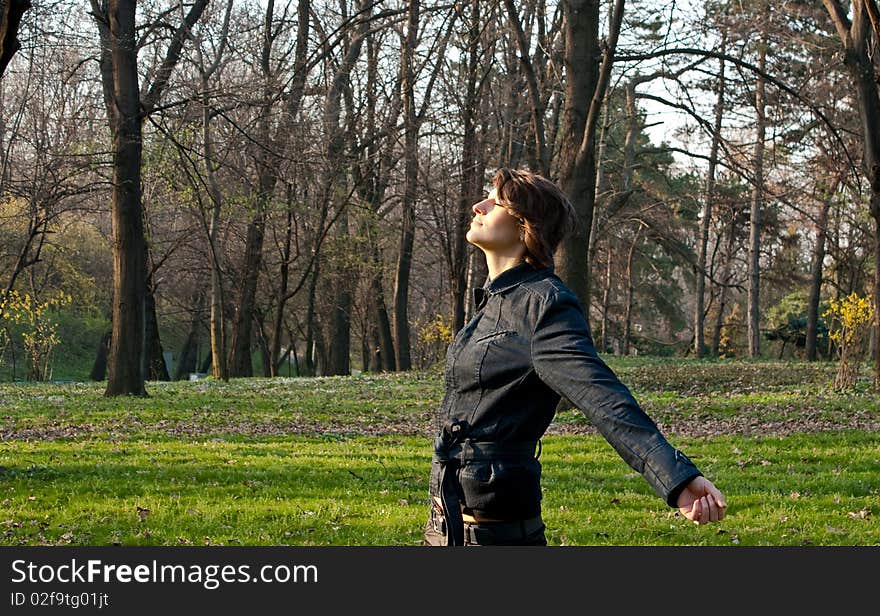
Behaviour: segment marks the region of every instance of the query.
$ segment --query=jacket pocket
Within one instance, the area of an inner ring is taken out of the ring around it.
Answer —
[[[495,389],[507,386],[516,382],[532,369],[529,342],[515,331],[501,331],[480,339],[480,347],[484,349],[477,367],[477,377],[480,387],[484,389]]]
[[[497,331],[494,331],[490,333],[482,335],[472,340],[473,343],[488,342],[488,341],[507,336],[517,335],[517,332],[514,330],[501,330]]]
[[[540,479],[541,465],[537,458],[526,461],[478,461],[470,462],[463,466],[458,474],[465,506],[491,516],[493,514],[502,519],[513,519],[529,515],[537,510],[541,499]]]

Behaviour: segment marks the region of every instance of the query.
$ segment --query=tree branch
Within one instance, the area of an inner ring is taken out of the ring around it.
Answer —
[[[647,54],[636,54],[618,57],[617,61],[639,61],[657,58],[670,55],[699,55],[728,61],[740,68],[746,69],[763,78],[778,88],[789,94],[802,104],[813,113],[817,115],[829,129],[834,137],[840,144],[852,168],[856,170],[860,168],[851,157],[842,138],[837,129],[819,108],[811,102],[807,100],[798,92],[783,82],[762,70],[758,67],[739,58],[724,53],[694,48],[673,48],[658,51]],[[837,4],[837,0],[823,0],[823,2],[832,2]]]
[[[164,59],[148,92],[141,97],[141,112],[143,116],[149,115],[157,103],[169,81],[171,73],[179,60],[184,42],[190,35],[191,29],[199,19],[207,6],[209,0],[196,0],[181,24],[175,32]]]
[[[837,30],[841,40],[846,48],[849,48],[851,44],[850,36],[851,24],[845,11],[838,0],[822,0]]]
[[[550,167],[544,128],[544,106],[541,99],[538,81],[528,51],[528,43],[516,8],[512,0],[505,0],[505,5],[508,15],[510,24],[513,29],[520,56],[519,58],[524,68],[531,105],[531,111],[532,123],[535,136],[537,158],[541,167],[540,172],[549,177]]]
[[[621,28],[625,4],[625,0],[616,0],[609,27],[608,35],[604,42],[604,53],[597,85],[590,106],[585,126],[584,136],[578,152],[578,159],[582,159],[592,147],[594,140],[595,128],[598,121],[615,57],[617,44]]]

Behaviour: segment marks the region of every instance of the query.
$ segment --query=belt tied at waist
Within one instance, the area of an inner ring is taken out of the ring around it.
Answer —
[[[488,460],[532,459],[540,456],[540,441],[492,442],[473,441],[469,439],[458,440],[445,431],[434,440],[434,453],[432,461],[440,464],[440,496],[447,532],[447,546],[464,546],[464,529],[458,485],[458,471],[464,463],[469,461]],[[452,433],[459,426],[454,423]],[[538,455],[534,453],[538,446]]]

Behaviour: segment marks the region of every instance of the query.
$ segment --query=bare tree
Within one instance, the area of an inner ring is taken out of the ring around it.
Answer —
[[[359,160],[354,167],[354,184],[361,201],[366,205],[358,235],[365,238],[367,253],[366,261],[363,265],[363,275],[365,279],[367,323],[364,342],[364,369],[372,371],[394,371],[396,367],[394,342],[383,283],[385,269],[379,244],[380,236],[379,226],[380,212],[391,178],[391,173],[396,159],[393,140],[401,110],[401,97],[394,95],[400,89],[399,76],[392,87],[390,100],[380,101],[379,72],[381,43],[376,33],[367,33],[367,65],[365,91],[365,109],[362,142],[356,146],[353,156]],[[380,105],[384,102],[384,122],[380,123]]]
[[[257,121],[256,156],[257,188],[253,215],[248,225],[244,259],[235,307],[235,314],[230,341],[229,370],[231,376],[252,376],[251,344],[258,277],[261,269],[267,207],[273,196],[287,151],[287,138],[296,120],[302,100],[309,66],[307,61],[310,4],[309,0],[299,0],[297,12],[298,26],[293,75],[288,92],[280,94],[275,86],[276,77],[272,57],[275,42],[281,32],[275,22],[275,0],[269,0],[266,5],[260,60],[262,87],[259,117]],[[281,122],[274,123],[274,102],[279,99],[285,100]]]
[[[504,2],[519,54],[519,58],[522,64],[527,84],[531,111],[531,126],[534,143],[534,154],[532,165],[534,172],[550,177],[550,153],[545,134],[545,108],[542,89],[537,72],[531,58],[528,40],[513,0],[506,0]],[[539,44],[536,53],[540,56],[545,52]],[[543,23],[543,19],[538,19],[539,23]]]
[[[764,197],[764,159],[766,132],[766,85],[763,77],[760,73],[756,79],[754,106],[756,113],[756,134],[753,159],[754,163],[754,179],[750,215],[749,259],[748,264],[749,274],[748,297],[748,339],[749,357],[754,358],[760,357],[760,308],[759,304],[760,276],[761,217]],[[761,33],[758,44],[758,67],[761,72],[766,71],[767,41],[767,25],[769,14],[769,7],[764,4]]]
[[[724,112],[725,76],[725,62],[722,57],[719,61],[719,70],[717,79],[714,123],[706,179],[705,200],[700,222],[700,230],[698,240],[697,264],[695,269],[696,283],[694,314],[694,353],[697,358],[703,358],[706,350],[704,337],[705,323],[705,290],[708,244],[713,212],[713,202],[716,196],[716,179],[722,124]],[[721,46],[721,53],[726,56],[727,36],[727,28],[723,26]]]
[[[484,7],[480,0],[472,0],[462,7],[470,12],[464,17],[467,29],[464,42],[466,57],[464,64],[464,93],[461,103],[462,140],[460,194],[453,220],[450,257],[453,332],[460,330],[465,323],[468,281],[468,267],[470,248],[466,241],[466,233],[472,213],[471,206],[479,197],[482,190],[484,171],[484,157],[480,155],[483,145],[477,132],[480,122],[481,101],[486,82],[485,55],[481,44],[484,25]]]
[[[105,102],[114,150],[112,205],[114,265],[112,324],[112,332],[109,352],[107,396],[126,395],[146,396],[142,361],[144,330],[144,306],[146,286],[145,244],[141,195],[142,135],[143,120],[157,105],[180,56],[185,39],[207,5],[207,0],[196,0],[175,30],[163,60],[151,83],[141,91],[139,87],[136,28],[136,2],[132,0],[91,0],[93,14],[98,26],[101,45],[100,65]]]
[[[343,157],[346,131],[341,119],[342,98],[350,89],[351,72],[360,54],[368,30],[370,6],[365,2],[358,2],[358,8],[362,18],[349,42],[343,59],[333,77],[325,102],[323,122],[327,139],[326,166],[323,184],[322,209],[335,205],[339,210],[336,226],[338,236],[347,243],[349,235],[348,199],[340,201],[337,197],[340,187],[345,185],[342,171],[347,168]],[[331,338],[325,374],[337,375],[350,374],[351,311],[353,288],[353,282],[345,270],[335,277],[337,284],[333,291],[331,326]]]
[[[210,203],[210,222],[206,225],[211,266],[210,315],[209,326],[213,377],[225,380],[229,380],[229,370],[227,360],[226,320],[224,315],[225,297],[222,272],[223,268],[219,243],[220,219],[223,202],[223,195],[218,182],[212,122],[217,115],[211,104],[210,82],[221,66],[227,43],[233,0],[228,0],[226,5],[219,37],[212,58],[206,58],[206,53],[202,51],[202,41],[197,39],[196,54],[201,90],[203,161]]]
[[[822,0],[837,30],[844,47],[845,61],[853,80],[859,107],[862,135],[862,169],[870,187],[870,213],[875,222],[874,245],[874,266],[873,297],[875,321],[874,325],[875,339],[880,339],[880,91],[877,80],[875,49],[880,39],[880,10],[875,0],[852,0],[852,21],[839,0]],[[880,388],[880,344],[874,344],[875,385]]]
[[[436,78],[444,62],[445,51],[455,19],[455,13],[448,14],[447,29],[433,42],[436,46],[433,53],[434,67],[426,87],[421,107],[417,108],[415,97],[418,74],[415,52],[418,43],[421,17],[419,0],[413,0],[408,4],[406,29],[401,56],[401,89],[403,105],[404,154],[404,187],[401,211],[402,216],[399,251],[395,277],[394,300],[394,323],[397,370],[407,370],[411,368],[409,308],[409,294],[415,232],[415,213],[418,187],[419,161],[418,145],[420,128],[423,122]]]
[[[395,281],[394,300],[394,318],[397,370],[407,370],[411,369],[410,342],[410,329],[408,309],[409,301],[409,285],[415,227],[415,204],[417,193],[418,159],[418,137],[419,129],[415,99],[415,80],[417,75],[415,65],[415,50],[417,45],[420,19],[420,0],[412,0],[409,4],[406,33],[401,56],[401,85],[403,104],[404,130],[404,151],[405,179],[399,254]]]
[[[839,175],[826,190],[822,190],[819,195],[820,201],[819,210],[815,224],[816,238],[811,257],[810,280],[810,288],[808,300],[808,308],[805,343],[806,360],[813,361],[817,360],[819,310],[828,228],[829,212],[840,182]]]
[[[564,240],[556,256],[557,271],[579,298],[584,306],[585,316],[589,323],[590,285],[589,242],[595,206],[596,157],[596,129],[613,61],[624,9],[624,0],[617,0],[614,6],[609,33],[600,50],[599,28],[599,0],[564,0],[563,5],[565,13],[565,94],[558,167],[559,180],[562,188],[573,202],[578,219],[574,231]],[[601,68],[597,61],[601,54],[603,58]]]

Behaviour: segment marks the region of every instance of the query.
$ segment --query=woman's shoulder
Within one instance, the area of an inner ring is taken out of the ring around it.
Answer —
[[[549,302],[577,300],[575,293],[555,274],[551,268],[541,271],[541,275],[523,284],[524,289],[545,303]]]
[[[527,319],[533,329],[540,324],[550,320],[555,321],[559,319],[568,320],[579,320],[583,318],[583,306],[576,294],[557,276],[550,270],[547,274],[532,280],[521,286],[524,292],[516,307]]]

